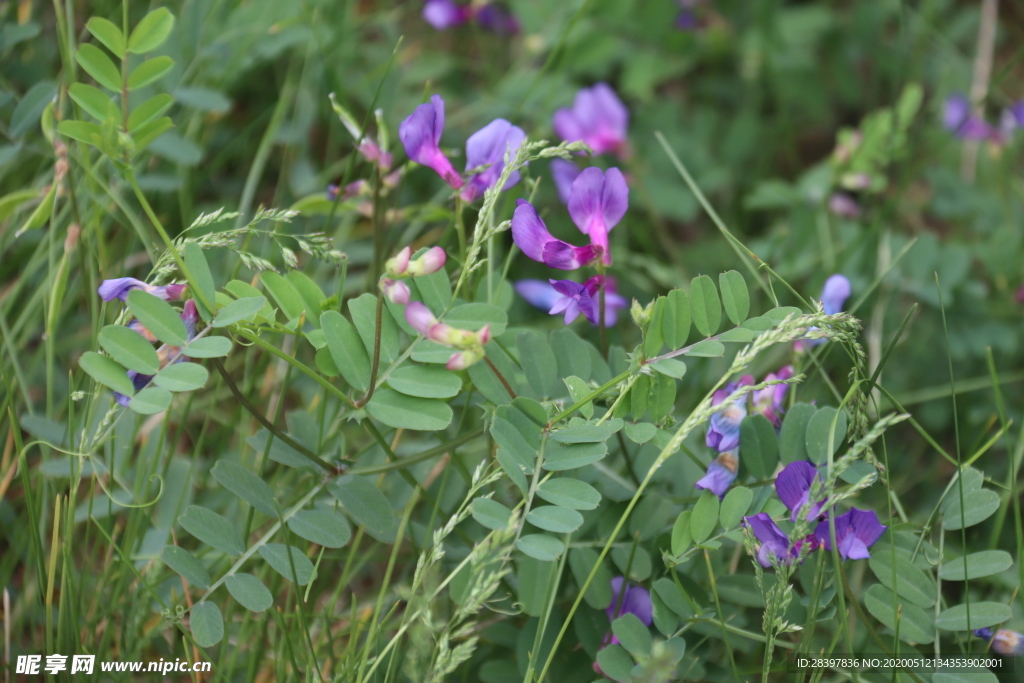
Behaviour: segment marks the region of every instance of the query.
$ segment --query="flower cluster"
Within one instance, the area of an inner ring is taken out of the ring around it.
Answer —
[[[443,99],[435,94],[430,98],[430,102],[419,105],[399,126],[399,136],[409,158],[417,163],[431,168],[454,190],[460,191],[462,201],[473,202],[497,183],[504,169],[506,151],[513,156],[526,138],[523,130],[504,119],[496,119],[469,137],[466,146],[466,179],[458,173],[439,146],[444,127],[445,107]],[[501,190],[506,190],[517,184],[520,178],[519,171],[514,171]]]
[[[500,3],[490,2],[461,5],[453,0],[426,0],[422,13],[423,19],[437,30],[444,30],[474,21],[482,28],[497,34],[514,34],[519,32],[520,27],[517,19]]]
[[[350,112],[337,102],[332,92],[330,98],[333,109],[352,138],[356,149],[365,160],[376,166],[380,174],[380,191],[386,194],[396,188],[403,172],[401,168],[392,171],[393,157],[388,150],[388,134],[384,124],[381,110],[376,110],[377,134],[375,139],[368,135]],[[343,188],[336,184],[329,184],[327,190],[327,199],[331,201],[344,201],[361,197],[368,198],[373,194],[372,183],[364,178],[347,183]],[[368,217],[372,214],[372,205],[368,200],[358,203],[358,211]]]
[[[972,111],[971,103],[965,95],[956,93],[946,99],[943,111],[943,127],[962,140],[987,141],[995,145],[1007,144],[1016,129],[1024,126],[1024,100],[1016,102],[1002,112],[998,125],[992,125],[981,116]]]
[[[443,248],[436,246],[429,249],[421,256],[413,260],[411,247],[407,246],[394,257],[388,260],[385,265],[385,275],[380,282],[380,289],[389,300],[400,305],[405,305],[409,303],[410,291],[408,287],[401,279],[410,277],[417,277],[432,274],[442,269],[446,261],[446,253]]]
[[[412,302],[405,308],[405,316],[409,325],[426,338],[437,343],[457,349],[448,360],[446,368],[450,370],[463,370],[481,360],[485,357],[484,347],[490,339],[490,326],[486,325],[477,332],[455,328],[438,321],[426,305],[420,302]]]
[[[817,467],[809,461],[796,461],[786,466],[778,475],[775,486],[779,498],[791,513],[791,522],[819,520],[812,533],[803,538],[793,540],[779,528],[766,512],[744,517],[744,526],[750,530],[759,543],[756,559],[765,568],[772,567],[772,561],[787,565],[800,558],[804,552],[812,552],[819,548],[832,551],[829,516],[820,514],[829,500],[820,497],[824,483]],[[881,524],[874,512],[851,508],[848,512],[834,517],[835,535],[838,550],[843,560],[870,558],[868,549],[879,539],[887,527]]]

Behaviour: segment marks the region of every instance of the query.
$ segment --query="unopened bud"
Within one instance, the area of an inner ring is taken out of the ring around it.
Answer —
[[[406,246],[394,257],[388,260],[385,264],[386,273],[391,277],[401,277],[407,275],[409,269],[411,253],[411,248]]]
[[[437,272],[443,268],[446,261],[446,253],[442,247],[434,246],[421,256],[408,264],[407,274],[416,277],[431,274]]]
[[[426,305],[420,302],[413,302],[408,304],[405,310],[405,316],[408,323],[412,328],[424,336],[428,336],[432,327],[437,324],[437,320]]]
[[[404,282],[395,280],[390,278],[385,278],[381,280],[380,287],[385,296],[393,303],[401,305],[406,305],[409,303],[410,291],[408,287]]]
[[[451,356],[446,364],[446,369],[455,371],[458,370],[463,370],[478,362],[484,358],[484,352],[480,349],[466,349]]]

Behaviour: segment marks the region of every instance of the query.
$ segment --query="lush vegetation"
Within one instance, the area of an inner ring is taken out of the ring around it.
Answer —
[[[659,0],[308,2],[186,0],[163,7],[104,1],[0,4],[0,576],[6,664],[11,676],[26,674],[25,655],[94,654],[98,661],[212,662],[212,673],[180,673],[181,680],[482,681],[868,680],[1011,681],[1012,673],[927,667],[796,666],[801,656],[993,654],[1008,659],[1022,650],[1024,549],[1019,487],[1024,229],[1019,43],[1024,14],[1014,3]]]

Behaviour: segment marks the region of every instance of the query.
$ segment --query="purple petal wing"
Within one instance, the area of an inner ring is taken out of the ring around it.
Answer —
[[[542,280],[524,279],[515,283],[514,288],[528,303],[535,307],[549,312],[555,301],[561,297],[558,291],[548,282]]]
[[[560,200],[565,204],[569,204],[571,188],[573,183],[579,175],[581,171],[574,163],[563,159],[553,159],[550,165],[551,173],[557,189]]]
[[[796,461],[786,466],[778,475],[775,486],[779,498],[793,514],[793,520],[795,521],[801,508],[808,502],[808,494],[815,479],[821,477],[814,465],[806,461]]]
[[[525,200],[519,199],[511,223],[511,228],[514,242],[525,255],[538,262],[545,262],[544,254],[546,245],[550,242],[555,241],[532,205]]]
[[[840,274],[834,274],[827,279],[822,291],[821,298],[823,304],[824,312],[829,315],[833,315],[842,311],[844,303],[850,295],[851,291],[851,286],[849,280],[844,276]]]
[[[961,94],[955,94],[948,97],[944,103],[943,116],[943,126],[948,130],[952,132],[956,132],[966,120],[970,111],[970,104],[967,98]]]
[[[125,278],[120,278],[104,280],[98,288],[98,293],[103,301],[111,301],[115,299],[125,300],[129,291],[138,288],[146,289],[146,284],[138,279],[127,277]]]

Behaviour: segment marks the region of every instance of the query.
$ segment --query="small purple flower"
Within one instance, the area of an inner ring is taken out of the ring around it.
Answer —
[[[848,279],[844,276],[840,274],[834,274],[827,279],[823,288],[821,295],[824,311],[828,315],[834,315],[843,311],[843,306],[851,293],[851,285]]]
[[[732,451],[739,445],[739,434],[740,424],[747,414],[747,402],[745,396],[722,408],[710,418],[706,439],[706,445],[721,452]],[[715,392],[712,405],[719,405],[732,393],[739,387],[752,385],[754,381],[752,376],[746,374],[740,381],[729,383],[726,387]]]
[[[855,219],[861,216],[861,210],[860,206],[855,199],[848,194],[840,192],[835,192],[829,197],[828,206],[830,212],[838,217]]]
[[[773,558],[787,565],[792,563],[793,559],[799,556],[799,546],[791,546],[789,537],[778,527],[768,514],[763,512],[755,515],[743,517],[744,526],[748,527],[760,543],[756,557],[757,561],[765,568],[771,568]]]
[[[507,149],[513,158],[526,136],[523,130],[504,119],[498,118],[468,138],[466,147],[467,153],[466,171],[487,165],[486,169],[471,177],[462,191],[462,199],[467,202],[471,202],[483,195],[485,191],[496,184],[505,167],[504,160]],[[520,176],[519,171],[513,171],[502,190],[506,190],[518,183]]]
[[[1024,635],[1017,632],[1005,629],[1001,629],[994,631],[990,628],[983,628],[972,631],[974,635],[991,642],[992,650],[1000,654],[1012,656],[1024,654]]]
[[[810,501],[810,492],[816,481],[821,482],[821,476],[814,464],[808,461],[795,461],[786,466],[777,476],[775,486],[779,498],[791,513],[791,520],[795,522],[803,513],[808,521],[817,518],[826,500]]]
[[[570,194],[572,185],[581,172],[578,166],[570,161],[556,158],[552,160],[550,166],[552,177],[555,183],[560,199],[563,204],[568,204],[570,200]]]
[[[403,281],[389,278],[383,278],[380,282],[380,286],[381,290],[387,299],[393,303],[400,305],[408,305],[410,298],[410,291],[407,284]]]
[[[475,16],[477,23],[484,29],[499,35],[513,35],[518,33],[520,29],[519,23],[515,16],[501,3],[490,2],[478,9]]]
[[[628,207],[628,187],[622,174],[616,167],[604,172],[594,166],[582,171],[571,185],[568,209],[572,220],[581,231],[589,237],[592,245],[601,250],[603,262],[606,266],[612,262],[608,242],[608,233],[623,217]]]
[[[422,13],[423,19],[437,30],[444,30],[458,26],[468,21],[471,15],[471,8],[467,6],[460,6],[453,0],[426,0]]]
[[[329,184],[327,190],[327,200],[332,201],[339,200],[339,191],[341,195],[339,201],[345,201],[361,195],[369,195],[371,191],[370,185],[365,179],[360,179],[347,184],[343,190],[336,184]]]
[[[553,125],[556,133],[567,142],[584,141],[596,155],[614,151],[621,157],[626,153],[626,139],[629,116],[628,111],[611,88],[606,83],[599,83],[592,87],[582,89],[577,93],[572,107],[560,109],[554,115]]]
[[[592,245],[576,247],[553,237],[550,233],[532,205],[523,199],[519,199],[511,223],[513,239],[515,243],[525,255],[536,261],[544,263],[550,267],[565,270],[574,270],[600,256]]]
[[[649,627],[653,622],[653,606],[650,594],[647,590],[639,586],[632,586],[625,582],[624,577],[616,577],[611,580],[613,595],[612,601],[606,609],[609,620],[612,621],[626,614],[634,614],[644,625]],[[613,635],[611,644],[617,644],[618,640]]]
[[[777,384],[753,392],[754,412],[759,413],[768,419],[778,430],[781,426],[781,417],[784,413],[783,404],[790,384]],[[792,365],[786,365],[775,373],[771,373],[764,378],[765,381],[790,379],[794,373]]]
[[[881,536],[887,527],[879,522],[877,515],[872,511],[864,511],[852,508],[848,512],[835,518],[835,533],[839,551],[843,559],[865,559],[870,557],[868,550]],[[815,528],[814,535],[818,542],[823,545],[826,550],[832,550],[829,527],[829,520],[824,520]]]
[[[569,325],[582,311],[591,323],[596,325],[599,317],[600,299],[600,276],[594,276],[581,285],[568,280],[560,281],[552,280],[548,281],[528,279],[516,282],[515,289],[527,302],[536,307],[552,314],[565,313]],[[617,322],[618,310],[628,306],[627,300],[616,293],[614,278],[604,276],[606,327],[614,327]],[[570,318],[571,304],[576,308]],[[565,300],[575,296],[572,302]]]
[[[709,465],[705,476],[696,482],[695,488],[711,491],[721,499],[737,476],[738,472],[738,459],[736,449],[720,453]]]
[[[451,187],[457,190],[463,187],[464,182],[439,147],[444,125],[445,112],[443,99],[436,94],[431,97],[430,102],[419,105],[399,126],[399,136],[409,158],[418,163],[431,168]]]
[[[986,121],[972,113],[970,101],[963,94],[953,94],[945,102],[943,114],[943,124],[946,129],[954,134],[959,138],[966,140],[983,140],[991,138],[994,131]]]
[[[160,298],[166,301],[172,301],[181,299],[187,286],[186,284],[172,284],[164,286],[153,286],[134,278],[126,277],[106,280],[103,281],[98,289],[98,293],[102,300],[107,302],[117,299],[126,301],[129,292],[135,289],[140,289]]]

